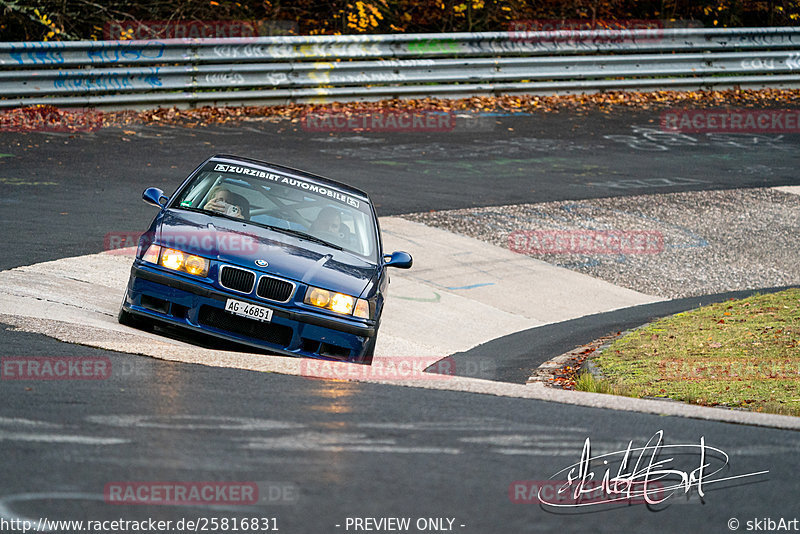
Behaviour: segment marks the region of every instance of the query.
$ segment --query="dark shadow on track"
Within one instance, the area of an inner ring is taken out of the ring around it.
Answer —
[[[673,300],[636,306],[588,316],[553,324],[549,324],[518,332],[485,343],[467,351],[454,354],[448,358],[452,374],[497,381],[524,384],[536,368],[550,359],[606,335],[634,328],[667,316],[730,299],[745,298],[757,293],[771,293],[800,286],[778,287],[736,291]],[[425,369],[435,373],[437,363]]]

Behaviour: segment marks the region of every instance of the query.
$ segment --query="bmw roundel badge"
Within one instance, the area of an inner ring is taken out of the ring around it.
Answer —
[[[266,267],[269,265],[267,261],[262,259],[257,259],[259,260],[255,260],[255,264],[260,267]]]

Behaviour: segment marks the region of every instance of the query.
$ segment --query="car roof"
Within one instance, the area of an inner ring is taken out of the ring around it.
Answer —
[[[366,192],[338,181],[327,178],[305,171],[282,165],[272,163],[250,158],[226,154],[216,154],[208,159],[207,162],[214,161],[219,161],[239,163],[259,167],[264,169],[293,175],[318,184],[336,188],[343,192],[356,196],[366,202],[371,202]]]

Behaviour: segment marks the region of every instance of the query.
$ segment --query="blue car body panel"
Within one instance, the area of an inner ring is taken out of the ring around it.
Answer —
[[[284,167],[232,156],[214,156],[199,166],[163,205],[139,243],[121,312],[209,334],[216,337],[282,354],[332,360],[369,363],[378,329],[388,281],[377,220],[367,194],[358,190],[321,177]],[[295,176],[360,200],[370,207],[375,227],[375,258],[370,258],[260,226],[249,222],[184,210],[172,203],[200,169],[217,162],[240,165],[288,176]],[[364,319],[319,308],[302,302],[309,285],[367,300],[372,310],[371,319]],[[208,258],[209,266],[207,276],[200,277],[169,269],[141,259],[151,243]],[[224,309],[228,298],[272,309],[272,318],[268,323],[232,314]],[[228,268],[252,273],[254,282],[250,292],[246,287],[235,290],[222,284],[220,271]],[[262,277],[284,289],[281,300],[258,295]],[[283,298],[288,290],[288,283],[292,286],[288,298]]]

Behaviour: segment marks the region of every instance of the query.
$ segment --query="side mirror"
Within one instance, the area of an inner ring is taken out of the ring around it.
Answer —
[[[406,252],[398,251],[388,255],[384,255],[384,265],[403,269],[407,269],[411,267],[413,262],[412,256]]]
[[[161,208],[167,204],[169,197],[165,196],[162,190],[154,187],[150,187],[145,190],[142,195],[142,199],[146,202],[155,206]]]

